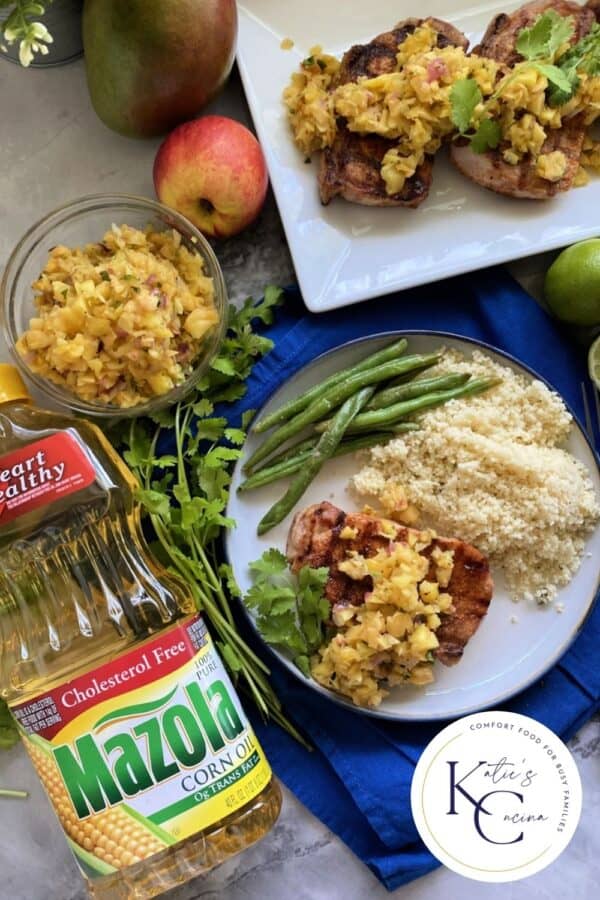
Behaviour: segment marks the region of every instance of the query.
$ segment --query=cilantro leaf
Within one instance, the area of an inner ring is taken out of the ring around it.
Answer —
[[[177,464],[178,460],[176,455],[170,454],[165,455],[156,457],[154,461],[154,465],[159,469],[171,468]]]
[[[482,120],[470,141],[470,146],[473,151],[478,154],[483,153],[490,149],[496,149],[502,138],[502,130],[499,123],[489,118]]]
[[[265,324],[272,324],[274,317],[274,309],[283,302],[283,290],[276,286],[270,285],[265,288],[263,299],[257,303],[251,298],[247,298],[241,308],[233,313],[233,317],[230,322],[230,326],[238,335],[244,331],[251,323],[254,319],[259,319]]]
[[[531,27],[525,28],[520,31],[515,44],[515,48],[524,59],[529,61],[546,60],[554,61],[554,57],[559,49],[572,38],[575,30],[573,16],[562,17],[553,9],[549,9],[538,17]]]
[[[224,355],[219,355],[211,361],[210,366],[212,369],[226,375],[235,376],[236,371],[234,362],[228,357]]]
[[[149,433],[142,423],[134,420],[128,428],[128,449],[124,454],[125,460],[131,468],[140,467],[147,464],[151,450],[151,438]]]
[[[533,67],[547,78],[548,82],[557,90],[568,94],[572,89],[572,82],[566,72],[558,66],[549,64],[535,63]]]
[[[136,495],[137,499],[147,511],[148,513],[157,515],[164,519],[168,518],[170,511],[170,504],[168,496],[161,492],[150,489],[145,490],[138,490]]]
[[[482,101],[483,97],[480,89],[474,78],[464,78],[455,82],[450,92],[451,112],[452,123],[457,127],[460,133],[463,134],[469,130],[475,109]]]
[[[570,100],[578,88],[580,83],[578,72],[583,72],[593,77],[600,75],[600,24],[594,23],[588,34],[563,54],[558,61],[557,65],[568,81],[568,88],[554,84],[549,87],[548,94],[548,101],[551,107],[555,107],[565,104]]]
[[[264,552],[261,558],[249,564],[249,568],[252,574],[274,575],[286,572],[288,565],[287,557],[280,551],[275,548],[271,548]]]
[[[328,567],[318,568],[302,567],[296,577],[291,573],[286,556],[275,548],[271,548],[249,566],[254,582],[244,598],[245,605],[256,612],[256,625],[265,642],[286,649],[292,659],[305,675],[309,676],[309,658],[318,648],[324,640],[324,622],[329,618],[330,606],[324,595],[324,587],[329,575]]]
[[[234,402],[244,397],[247,391],[247,386],[242,382],[237,383],[233,383],[222,389],[213,393],[213,398],[215,402]]]
[[[224,437],[231,443],[240,446],[244,443],[246,438],[246,434],[243,429],[235,428],[226,428],[224,433]]]
[[[222,417],[207,417],[198,419],[196,425],[196,434],[195,436],[198,441],[203,440],[216,441],[220,440],[223,436],[228,423],[226,418]]]
[[[213,404],[207,397],[202,397],[199,401],[194,403],[192,407],[195,415],[199,417],[204,417],[211,416],[214,410]]]
[[[221,468],[223,461],[231,461],[239,459],[241,455],[241,451],[238,449],[229,448],[221,446],[217,446],[210,450],[204,457],[204,465],[209,468]]]
[[[153,423],[161,427],[168,428],[172,427],[174,423],[174,408],[168,407],[157,411],[151,414],[150,418]]]

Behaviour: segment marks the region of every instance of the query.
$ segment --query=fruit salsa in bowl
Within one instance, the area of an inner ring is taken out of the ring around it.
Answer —
[[[160,203],[134,196],[122,194],[88,196],[55,210],[32,227],[17,244],[8,261],[0,287],[4,336],[18,368],[48,399],[88,416],[112,417],[151,414],[181,398],[199,382],[218,349],[227,327],[227,294],[220,266],[207,240],[187,219]]]

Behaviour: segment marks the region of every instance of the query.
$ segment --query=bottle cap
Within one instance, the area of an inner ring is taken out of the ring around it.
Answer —
[[[12,402],[19,400],[31,400],[30,394],[17,368],[10,364],[4,363],[0,363],[0,404]]]

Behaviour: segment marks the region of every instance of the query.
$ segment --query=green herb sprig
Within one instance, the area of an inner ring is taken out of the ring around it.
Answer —
[[[175,406],[147,419],[137,419],[112,438],[142,485],[138,497],[151,525],[155,538],[153,548],[163,563],[184,581],[198,608],[209,621],[225,664],[236,685],[251,696],[262,716],[277,722],[299,740],[303,739],[285,715],[269,679],[269,669],[240,636],[232,615],[231,600],[241,595],[230,566],[221,562],[219,556],[219,537],[223,528],[233,527],[235,523],[225,515],[231,477],[231,463],[239,458],[252,411],[243,415],[242,428],[230,427],[226,417],[214,416],[215,404],[243,398],[247,390],[245,382],[257,360],[272,348],[272,340],[253,332],[252,324],[256,319],[268,324],[273,320],[273,311],[283,298],[281,288],[268,287],[261,302],[257,304],[249,298],[239,310],[231,308],[227,334],[219,353],[191,396]],[[168,430],[175,447],[173,454],[160,452]]]
[[[28,793],[26,791],[14,789],[4,789],[0,788],[0,798],[26,799],[28,797]]]
[[[565,74],[570,86],[568,91],[561,90],[559,86],[551,84],[548,90],[548,103],[554,107],[563,105],[570,100],[580,84],[579,73],[583,72],[591,77],[600,76],[600,24],[594,23],[589,33],[561,56],[557,64],[560,70]]]
[[[458,80],[453,86],[450,95],[452,120],[461,136],[468,139],[472,150],[478,153],[497,148],[502,138],[502,126],[489,115],[490,106],[525,69],[534,69],[546,77],[548,82],[547,95],[548,103],[552,106],[564,105],[573,97],[580,83],[578,71],[584,71],[590,74],[600,74],[600,26],[595,23],[588,35],[567,51],[558,56],[559,52],[572,38],[575,32],[573,16],[560,16],[553,8],[538,17],[531,27],[521,29],[514,47],[523,58],[523,62],[517,63],[509,74],[502,79],[493,93],[485,102],[481,90],[473,77]]]
[[[254,578],[253,585],[244,598],[244,603],[257,613],[256,625],[264,640],[270,644],[288,651],[293,661],[308,678],[310,671],[309,662],[311,656],[321,644],[323,639],[323,627],[330,614],[330,604],[324,596],[324,587],[329,575],[328,567],[318,568],[302,567],[296,576],[291,573],[286,556],[278,550],[271,548],[263,553],[262,557],[248,566]]]

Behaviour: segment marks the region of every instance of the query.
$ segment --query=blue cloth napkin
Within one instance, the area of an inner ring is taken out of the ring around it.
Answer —
[[[256,720],[255,728],[275,772],[290,790],[364,861],[387,888],[391,890],[434,869],[439,864],[420,841],[410,813],[410,786],[414,767],[424,747],[445,723],[417,724],[388,723],[347,710],[313,692],[288,673],[270,656],[275,686],[288,712],[306,733],[316,749],[310,754],[279,728]],[[584,349],[571,342],[538,305],[502,269],[492,269],[325,314],[309,315],[296,292],[289,292],[275,324],[266,331],[275,343],[274,349],[253,370],[246,397],[233,409],[228,405],[227,416],[261,406],[283,381],[319,354],[351,339],[389,330],[439,330],[476,338],[510,353],[545,377],[563,396],[581,421],[585,418],[580,384],[587,381]],[[538,682],[506,704],[506,708],[535,718],[567,740],[600,705],[600,668],[595,661],[600,640],[600,604],[596,605],[577,641],[554,668]]]

